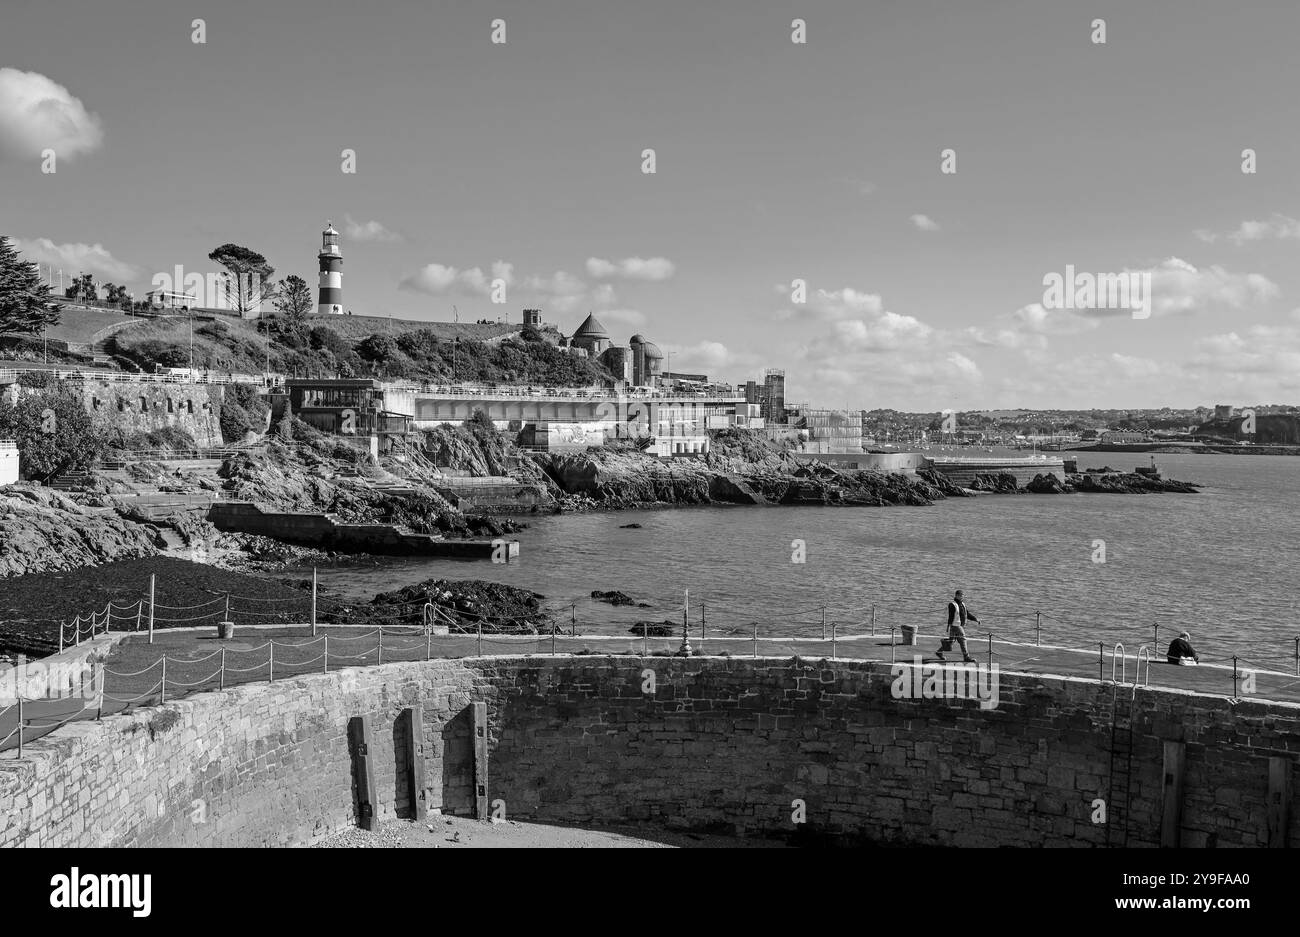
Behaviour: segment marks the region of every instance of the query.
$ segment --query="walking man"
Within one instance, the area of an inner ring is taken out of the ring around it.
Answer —
[[[963,662],[973,662],[975,659],[969,655],[964,627],[968,620],[979,623],[976,615],[965,607],[962,590],[957,590],[947,607],[948,617],[948,636],[941,640],[941,645],[936,654],[940,660],[946,660],[943,652],[951,650],[954,641],[958,644],[963,654]]]

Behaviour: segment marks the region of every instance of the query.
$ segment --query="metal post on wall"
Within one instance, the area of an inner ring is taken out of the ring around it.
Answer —
[[[224,690],[225,665],[226,649],[224,646],[220,648],[219,690]]]
[[[311,602],[311,632],[312,636],[316,636],[317,632],[317,568],[313,567]]]
[[[382,665],[383,661],[383,634],[382,625],[378,630],[377,646],[378,650],[378,664]]]
[[[482,618],[480,617],[477,624],[477,656],[482,656]]]
[[[826,606],[822,605],[821,610],[822,639],[824,642],[827,638],[827,636]]]
[[[166,677],[166,667],[167,657],[165,653],[161,659],[161,666],[162,674],[161,679],[160,704],[165,703]]]
[[[895,627],[892,624],[890,630],[891,662],[892,664],[896,661]]]
[[[988,660],[988,665],[991,669],[992,665],[993,649],[993,632],[988,632],[988,648],[987,652]]]
[[[1104,642],[1099,642],[1099,659],[1098,663],[1099,669],[1099,681],[1104,683]]]
[[[757,622],[753,622],[753,655],[756,659],[758,656],[758,626]]]
[[[269,644],[269,648],[270,652],[269,657],[269,675],[268,682],[273,682],[274,676],[274,641],[272,640]]]
[[[871,634],[874,638],[876,634],[876,607],[874,603],[871,608]]]
[[[837,639],[837,632],[838,624],[833,624],[831,632],[832,652],[831,656],[832,660],[836,659]]]
[[[1035,615],[1036,643],[1035,641],[1036,646],[1041,646],[1041,611],[1036,611]]]
[[[323,672],[328,674],[328,634],[323,637],[324,647],[324,653],[323,657],[324,661],[324,667]]]

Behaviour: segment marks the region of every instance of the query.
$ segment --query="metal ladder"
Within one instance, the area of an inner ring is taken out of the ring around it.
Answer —
[[[1122,709],[1121,693],[1125,686],[1124,646],[1117,643],[1113,649],[1112,664],[1112,706],[1110,752],[1108,778],[1106,840],[1106,846],[1124,848],[1128,845],[1132,788],[1132,769],[1134,750],[1134,727],[1136,712],[1136,691],[1139,685],[1148,686],[1151,652],[1145,644],[1138,649],[1135,678],[1132,684],[1126,714]],[[1119,666],[1120,680],[1114,681],[1117,662]],[[1145,680],[1142,673],[1146,663]]]

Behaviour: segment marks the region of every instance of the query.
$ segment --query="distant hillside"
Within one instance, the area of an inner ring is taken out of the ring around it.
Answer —
[[[1205,423],[1198,428],[1198,434],[1209,434],[1227,439],[1252,442],[1257,445],[1300,445],[1300,414],[1271,414],[1255,416],[1255,433],[1252,435],[1241,432],[1246,418],[1236,417],[1229,420],[1218,420]]]

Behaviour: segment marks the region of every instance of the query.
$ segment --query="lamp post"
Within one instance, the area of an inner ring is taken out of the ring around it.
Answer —
[[[689,657],[692,653],[692,649],[689,642],[688,633],[689,595],[689,590],[684,591],[683,624],[682,642],[677,652],[677,656]]]

